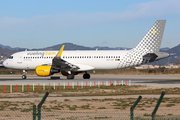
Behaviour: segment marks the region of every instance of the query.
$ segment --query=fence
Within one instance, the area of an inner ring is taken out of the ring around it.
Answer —
[[[2,104],[0,111],[0,119],[4,119],[25,120],[31,119],[36,120],[36,119],[38,115],[38,120],[60,119],[63,120],[83,120],[92,119],[90,120],[97,119],[103,119],[114,120],[118,119],[129,120],[142,120],[146,119],[159,120],[180,120],[180,116],[166,115],[157,115],[156,112],[165,94],[163,91],[152,114],[146,114],[138,113],[133,111],[136,106],[141,99],[143,97],[139,96],[139,97],[131,108],[129,113],[117,112],[110,112],[112,111],[106,112],[97,112],[99,111],[93,112],[76,112],[75,108],[71,110],[74,112],[64,111],[60,109],[49,109],[45,107],[42,107],[42,106],[44,102],[49,94],[47,91],[46,93],[42,99],[38,106],[38,108],[36,111],[36,105],[32,105],[34,106],[31,108],[17,108],[15,104],[13,105],[14,107],[9,108],[9,106],[6,106],[10,109],[9,110],[5,109]],[[42,108],[42,112],[41,109],[41,107]]]
[[[43,120],[55,119],[68,120],[83,120],[92,119],[90,120],[97,119],[103,119],[114,120],[118,119],[129,120],[129,119],[134,120],[142,120],[146,119],[159,120],[170,120],[168,119],[175,120],[180,120],[180,116],[168,115],[156,115],[156,112],[165,93],[163,91],[162,94],[154,110],[152,116],[151,114],[143,113],[145,114],[134,112],[132,113],[133,110],[138,103],[140,101],[141,97],[142,96],[140,96],[132,107],[133,109],[131,109],[132,111],[128,113],[116,112],[110,112],[112,111],[106,112],[76,112],[76,110],[72,110],[73,112],[66,111],[60,110],[50,109],[46,108],[45,110],[42,106],[42,110],[41,112],[41,107],[47,96],[48,95],[45,95],[40,103],[39,102],[38,109],[41,104],[40,109],[33,111],[34,107],[30,108],[23,109],[15,107],[12,108],[8,110],[6,108],[5,110],[3,106],[0,106],[0,119],[4,120],[6,119],[29,120],[27,119],[35,120],[38,115],[38,119],[39,120],[40,117]],[[17,93],[19,89],[17,88],[21,87],[21,89],[19,90],[25,91],[26,88],[28,92],[29,91],[32,90],[34,91],[35,90],[35,86],[30,86],[29,84],[25,87],[24,85],[20,86],[17,85],[13,86],[7,86],[9,87],[4,86],[4,92],[7,88],[10,92],[16,91]],[[70,88],[69,83],[68,83],[67,87],[64,83],[62,88],[59,82],[57,87],[54,83],[52,87],[49,83],[48,89],[51,89],[53,86],[53,89],[61,89]],[[102,86],[103,87],[107,85],[107,86],[111,86],[111,81],[107,84],[103,83],[105,82],[103,80],[102,83],[98,82],[99,83],[94,82],[93,85],[91,84],[88,84],[91,85],[93,86],[89,86],[90,87],[98,87]],[[46,87],[44,83],[41,87],[39,83],[36,87],[36,90],[40,90],[41,89],[45,90],[47,89],[47,85]],[[120,82],[114,81],[114,85],[119,85]],[[81,88],[85,87],[83,82],[81,85]],[[76,88],[80,87],[78,81],[77,84]],[[85,83],[86,87],[87,87],[87,82]],[[74,89],[75,87],[70,86]],[[70,84],[73,85],[73,83]],[[133,113],[133,118],[132,116]],[[38,110],[38,114],[37,112]]]
[[[42,108],[41,115],[41,120],[56,120],[54,119],[61,120],[95,120],[99,119],[108,120],[130,120],[130,113],[116,112],[79,112],[73,111],[75,112],[63,111],[59,110],[53,111],[43,110]],[[32,116],[33,111],[32,109],[30,110],[12,110],[6,111],[8,110],[2,111],[0,111],[0,120],[33,120],[33,114]],[[156,115],[155,120],[180,120],[180,116],[168,115]],[[134,120],[151,120],[152,118],[150,114],[144,113],[145,114],[139,113],[134,113]]]
[[[46,83],[40,84],[38,83],[37,85],[33,84],[29,85],[31,84],[24,85],[26,84],[16,85],[18,84],[14,85],[3,85],[3,89],[1,85],[0,88],[0,93],[6,93],[23,92],[30,92],[43,90],[44,91],[50,89],[48,90],[53,89],[69,89],[69,88],[73,89],[93,87],[101,87],[110,86],[114,85],[112,86],[120,85],[131,86],[131,80],[118,80],[116,81],[97,81],[91,82],[93,81],[85,82],[71,82],[55,83],[51,84],[53,83],[44,84]]]

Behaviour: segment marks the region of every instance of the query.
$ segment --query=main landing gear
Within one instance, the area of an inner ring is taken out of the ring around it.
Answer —
[[[27,71],[25,70],[23,70],[23,72],[22,79],[26,79],[28,77],[26,75]]]
[[[70,72],[67,72],[70,74],[67,75],[67,79],[74,79],[75,75]],[[84,79],[90,79],[90,73],[89,75],[86,71],[85,74],[83,76]]]
[[[84,79],[90,79],[90,73],[89,75],[86,71],[85,74],[83,76]]]
[[[74,79],[74,74],[68,74],[67,77],[67,79]]]

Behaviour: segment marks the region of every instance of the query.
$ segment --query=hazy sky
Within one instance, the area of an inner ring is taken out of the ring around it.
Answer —
[[[156,20],[161,19],[167,19],[165,30],[161,47],[172,47],[177,46],[180,42],[180,0],[30,0],[0,0],[0,44],[7,45],[12,47],[35,48],[42,48],[51,46],[62,43],[69,42],[80,45],[91,47],[97,46],[120,47],[135,47],[140,41]]]

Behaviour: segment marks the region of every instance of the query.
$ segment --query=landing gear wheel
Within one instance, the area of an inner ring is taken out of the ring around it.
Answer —
[[[74,79],[74,74],[69,74],[68,76],[67,74],[67,79]]]
[[[27,70],[23,70],[23,72],[22,79],[26,79],[27,77],[26,76]]]
[[[26,75],[22,75],[22,79],[26,79]]]
[[[84,74],[83,77],[85,79],[90,79],[90,74]]]

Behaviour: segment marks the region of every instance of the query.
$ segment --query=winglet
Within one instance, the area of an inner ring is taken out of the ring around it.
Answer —
[[[63,51],[65,45],[63,45],[57,55],[57,57],[61,57],[61,55]]]

